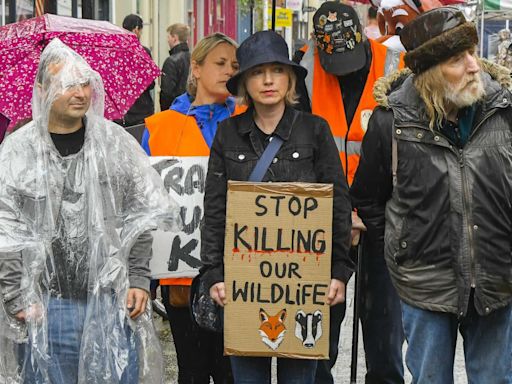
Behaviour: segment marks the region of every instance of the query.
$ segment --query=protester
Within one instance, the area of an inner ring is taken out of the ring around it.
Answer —
[[[177,23],[168,27],[167,32],[168,34],[169,56],[164,62],[162,69],[160,99],[160,105],[161,111],[168,110],[175,98],[183,94],[186,90],[187,80],[189,72],[190,62],[190,54],[187,41],[190,34],[190,30],[189,25]]]
[[[512,69],[512,49],[511,51],[512,42],[511,33],[509,29],[503,29],[498,32],[499,42],[498,49],[495,61],[498,64],[507,67],[508,69]]]
[[[368,8],[367,15],[367,21],[366,26],[364,29],[365,36],[370,39],[377,39],[382,36],[379,27],[377,20],[377,9],[371,6]]]
[[[219,122],[241,111],[235,105],[235,100],[230,96],[225,83],[238,71],[238,63],[235,54],[237,43],[222,33],[215,33],[200,40],[191,54],[191,69],[188,80],[187,91],[176,99],[170,109],[156,114],[146,119],[147,129],[144,134],[142,144],[147,153],[152,156],[209,156],[212,143]],[[188,302],[191,278],[160,279],[162,295],[169,319],[177,354],[179,383],[209,384],[211,375],[216,383],[232,382],[229,360],[223,356],[223,335],[199,328],[192,320]]]
[[[363,40],[361,24],[356,12],[351,6],[332,1],[325,1],[313,16],[316,42],[311,42],[301,62],[309,71],[306,80],[306,89],[301,91],[301,109],[309,111],[326,119],[330,126],[337,145],[348,184],[351,184],[358,165],[361,142],[365,134],[369,118],[377,105],[372,93],[373,85],[377,79],[403,65],[400,54],[385,47],[373,40]],[[403,367],[402,352],[403,336],[399,298],[389,278],[383,255],[383,238],[384,222],[365,222],[367,229],[363,249],[360,301],[361,305],[361,319],[367,369],[366,384],[383,383],[396,384],[403,383]],[[317,384],[330,384],[334,383],[331,371],[337,358],[341,323],[345,315],[345,304],[331,307],[330,328],[330,359],[318,363]],[[353,212],[353,245],[357,244],[360,230],[365,228],[357,214]],[[386,341],[382,342],[382,335],[386,335]]]
[[[404,329],[408,344],[406,362],[416,384],[452,383],[456,341],[459,331],[464,340],[465,365],[469,383],[512,383],[512,277],[510,243],[512,229],[510,197],[512,174],[512,152],[510,145],[512,113],[509,72],[502,67],[479,60],[476,55],[477,31],[458,8],[442,7],[421,15],[403,29],[401,39],[407,50],[404,61],[410,70],[378,82],[375,92],[381,106],[373,114],[363,144],[361,160],[351,192],[362,220],[386,217],[385,257],[394,284],[401,299]]]
[[[32,103],[33,121],[7,137],[0,148],[0,315],[1,362],[13,358],[16,344],[25,347],[18,372],[0,372],[0,378],[12,382],[64,384],[82,382],[133,383],[162,381],[162,363],[151,317],[146,311],[149,285],[149,262],[151,255],[152,237],[149,231],[161,224],[178,230],[179,208],[170,199],[159,177],[134,139],[120,127],[103,118],[105,93],[100,76],[77,54],[55,38],[42,52],[34,87]]]
[[[115,122],[125,127],[128,127],[144,123],[144,119],[154,113],[154,103],[150,91],[154,88],[155,84],[153,81],[148,88],[142,93],[122,119]],[[143,27],[143,20],[139,15],[131,14],[126,16],[122,23],[123,28],[135,34],[140,41]],[[143,46],[143,47],[151,58],[151,52],[148,47]]]
[[[237,58],[241,65],[241,71],[229,80],[227,86],[231,93],[241,97],[250,106],[247,112],[224,121],[220,124],[212,146],[205,190],[204,206],[205,210],[201,255],[204,265],[204,281],[210,289],[210,295],[222,307],[226,302],[223,268],[224,235],[225,231],[227,180],[247,180],[257,160],[273,136],[279,136],[284,142],[266,173],[262,181],[327,183],[334,184],[332,278],[328,293],[327,304],[334,305],[344,301],[345,285],[351,275],[353,266],[348,254],[350,223],[350,204],[337,150],[328,125],[323,119],[292,108],[296,99],[295,86],[297,79],[303,80],[306,70],[289,60],[287,44],[282,37],[272,31],[263,31],[254,34],[245,40],[237,51]],[[235,383],[270,383],[270,358],[252,357],[232,357],[231,361]],[[314,383],[317,360],[278,359],[278,383]]]

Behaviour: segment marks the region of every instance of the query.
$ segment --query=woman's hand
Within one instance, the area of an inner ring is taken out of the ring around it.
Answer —
[[[342,303],[345,301],[345,284],[341,281],[337,279],[331,279],[331,280],[327,297],[326,302],[327,304],[331,306]]]
[[[210,295],[211,297],[219,306],[224,307],[225,304],[227,304],[227,300],[225,290],[225,284],[224,282],[220,282],[215,284],[210,288]]]

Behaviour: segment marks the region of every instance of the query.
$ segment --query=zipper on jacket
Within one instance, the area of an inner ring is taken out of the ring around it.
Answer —
[[[476,277],[475,264],[476,264],[474,252],[474,228],[472,227],[472,223],[469,204],[469,189],[465,167],[465,161],[463,148],[458,150],[458,155],[461,172],[463,196],[463,214],[466,220],[468,232],[468,237],[470,249],[470,280],[471,288],[476,288]],[[484,122],[496,112],[496,108],[487,113],[475,127],[472,131],[467,143],[466,144],[470,143],[471,138]]]
[[[471,288],[476,288],[475,264],[474,247],[473,230],[469,212],[470,208],[468,203],[469,201],[469,189],[467,183],[467,177],[465,167],[465,162],[463,149],[459,149],[458,152],[459,163],[461,171],[462,187],[463,197],[462,201],[463,205],[463,215],[466,222],[468,233],[469,246],[470,260],[470,280]]]

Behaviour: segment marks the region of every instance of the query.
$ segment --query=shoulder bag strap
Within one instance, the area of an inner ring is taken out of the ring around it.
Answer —
[[[264,176],[268,169],[273,159],[279,150],[284,141],[277,135],[272,137],[270,142],[267,146],[265,150],[262,155],[258,161],[249,178],[248,181],[254,182],[258,182],[262,181]]]

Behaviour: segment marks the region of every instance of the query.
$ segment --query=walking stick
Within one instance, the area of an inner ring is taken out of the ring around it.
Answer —
[[[357,267],[355,277],[354,309],[353,316],[352,342],[351,361],[351,369],[350,384],[356,384],[357,380],[357,371],[358,349],[358,345],[360,308],[362,277],[363,240],[364,240],[362,231],[357,249]]]

